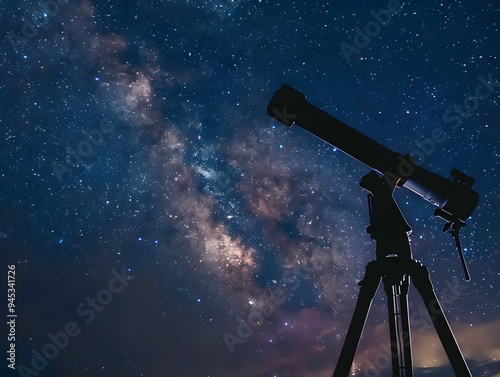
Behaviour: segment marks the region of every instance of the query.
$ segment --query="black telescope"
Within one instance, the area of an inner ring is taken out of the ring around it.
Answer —
[[[474,179],[455,169],[451,170],[452,181],[441,176],[430,172],[415,163],[410,155],[402,155],[394,152],[306,101],[305,95],[283,83],[281,88],[276,91],[267,109],[268,114],[290,128],[294,123],[368,166],[394,181],[398,187],[404,186],[438,207],[433,214],[447,220],[449,224],[459,228],[465,225],[464,221],[471,215],[478,203],[479,195],[472,188]]]

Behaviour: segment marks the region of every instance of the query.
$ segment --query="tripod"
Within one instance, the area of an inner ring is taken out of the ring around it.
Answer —
[[[397,183],[384,176],[380,177],[373,171],[362,178],[360,185],[369,192],[368,198],[370,218],[370,225],[366,230],[376,242],[376,260],[368,263],[364,279],[359,283],[361,287],[353,315],[333,377],[348,377],[373,298],[382,280],[388,299],[389,323],[391,346],[392,369],[394,377],[413,377],[411,346],[411,339],[407,296],[410,276],[423,300],[438,335],[457,377],[472,377],[440,305],[431,282],[427,268],[412,258],[411,249],[408,236],[411,230],[393,197],[393,192]]]

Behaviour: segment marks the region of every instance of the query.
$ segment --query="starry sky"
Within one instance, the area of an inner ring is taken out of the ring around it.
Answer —
[[[444,222],[433,217],[433,206],[404,188],[393,194],[412,229],[413,256],[425,264],[459,344],[474,376],[500,377],[500,258],[498,174],[499,163],[500,7],[495,1],[350,1],[205,0],[101,1],[89,0],[27,1],[1,0],[0,5],[1,54],[0,111],[1,148],[0,239],[3,306],[6,311],[8,266],[15,268],[15,368],[3,357],[2,376],[182,376],[330,376],[335,368],[355,304],[365,265],[375,258],[375,245],[365,230],[369,222],[365,192],[358,183],[371,169],[296,126],[289,129],[268,116],[265,110],[275,90],[284,82],[305,94],[308,101],[400,154],[412,153],[424,168],[446,177],[454,167],[472,177],[481,201],[462,232],[462,242],[472,278],[467,284],[452,237],[441,232]],[[385,292],[378,290],[351,370],[355,376],[391,376],[386,347],[389,341]],[[414,364],[417,375],[449,377],[454,375],[417,292],[409,288]],[[8,351],[8,326],[3,325],[3,351]]]

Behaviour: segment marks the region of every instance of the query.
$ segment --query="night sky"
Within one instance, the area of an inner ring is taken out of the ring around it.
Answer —
[[[500,3],[493,1],[318,1],[228,0],[98,1],[94,0],[28,1],[1,0],[0,5],[1,56],[0,107],[0,251],[4,321],[8,323],[8,271],[15,268],[15,369],[9,369],[9,324],[2,325],[2,376],[117,376],[149,377],[172,376],[312,377],[331,376],[337,362],[368,261],[375,259],[375,244],[365,230],[369,222],[366,197],[358,182],[371,169],[296,126],[289,128],[267,116],[266,108],[273,94],[284,82],[305,94],[308,101],[398,153],[412,154],[421,166],[446,178],[454,167],[472,177],[481,201],[462,232],[462,243],[472,278],[467,284],[453,239],[441,231],[445,222],[433,216],[435,207],[403,187],[393,194],[412,229],[411,240],[414,257],[426,265],[449,322],[474,376],[500,377],[500,210],[499,188]],[[373,303],[352,369],[354,376],[390,376],[386,296],[381,287]],[[416,289],[410,288],[414,367],[417,376],[455,376]]]

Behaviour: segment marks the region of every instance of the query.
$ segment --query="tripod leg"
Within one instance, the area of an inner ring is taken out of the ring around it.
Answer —
[[[415,261],[411,273],[411,277],[426,306],[437,333],[443,346],[454,371],[457,377],[471,377],[471,374],[457,343],[440,305],[431,282],[427,268]]]
[[[409,321],[408,298],[409,277],[406,275],[401,287],[400,302],[400,306],[402,329],[402,338],[404,354],[404,361],[405,377],[413,377],[412,355],[411,344],[411,337]]]
[[[333,377],[348,377],[351,369],[353,361],[372,301],[381,280],[381,273],[378,267],[377,261],[371,261],[366,267],[366,271],[365,278],[359,283],[361,287],[356,305],[346,337],[334,372]]]
[[[396,304],[397,302],[397,292],[396,294],[397,287],[384,279],[384,285],[388,300],[387,307],[388,305],[389,319],[389,327],[391,346],[391,351],[392,365],[393,377],[399,377],[400,375],[399,371],[400,363],[399,356],[401,352],[399,343],[398,338],[398,320],[396,316],[399,315]]]
[[[408,304],[407,296],[409,283],[409,279],[408,275],[402,275],[398,282],[384,277],[384,283],[385,289],[388,299],[389,323],[391,346],[392,365],[393,377],[413,377],[412,359],[411,352],[411,343],[409,323]]]

